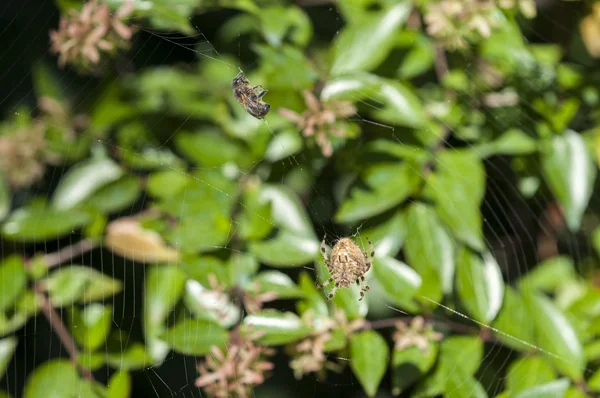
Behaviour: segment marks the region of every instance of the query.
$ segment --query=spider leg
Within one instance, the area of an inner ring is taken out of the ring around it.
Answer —
[[[338,286],[334,286],[327,297],[327,300],[331,300],[334,296],[338,288]]]
[[[326,264],[328,269],[330,269],[330,265],[329,260],[326,253],[326,245],[325,247],[326,233],[321,243],[321,247],[320,248],[321,252]]]
[[[330,277],[328,280],[322,283],[317,282],[316,285],[316,287],[320,289],[330,284],[334,279],[333,277]]]
[[[375,252],[374,248],[369,238],[366,238],[366,239],[369,244],[371,251],[370,256],[372,260],[373,256],[374,258]]]

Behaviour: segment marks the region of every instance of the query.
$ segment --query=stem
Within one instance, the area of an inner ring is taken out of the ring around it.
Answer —
[[[441,83],[443,79],[448,73],[448,65],[445,52],[443,48],[437,47],[436,50],[435,63],[434,61],[435,72],[439,82]],[[446,126],[444,126],[442,134],[438,140],[433,146],[432,151],[433,156],[434,154],[442,149],[449,138],[451,134],[451,130]],[[432,172],[434,164],[434,160],[432,160],[425,163],[423,167],[423,172],[424,178]],[[450,99],[454,99],[455,93],[448,89],[446,93]]]
[[[79,353],[76,344],[74,340],[49,298],[48,299],[39,285],[34,285],[34,289],[38,298],[41,303],[41,310],[51,326],[52,329],[58,337],[68,353],[72,363],[76,366],[83,377],[88,380],[94,380],[94,378],[91,371],[81,366],[78,361]]]
[[[91,239],[84,239],[72,245],[66,247],[56,252],[48,254],[44,256],[44,264],[49,268],[59,265],[78,256],[80,256],[94,249],[98,246],[98,241]]]

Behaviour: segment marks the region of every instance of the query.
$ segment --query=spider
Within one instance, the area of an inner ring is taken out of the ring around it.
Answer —
[[[372,262],[375,252],[371,241],[367,238],[371,251],[370,258],[349,238],[343,238],[337,241],[333,248],[329,260],[327,257],[325,244],[326,234],[321,244],[321,252],[331,276],[328,280],[323,283],[316,283],[317,288],[321,289],[335,280],[335,284],[327,298],[328,300],[332,299],[337,289],[341,287],[348,287],[355,281],[360,287],[360,281],[364,282],[364,287],[361,288],[359,302],[364,298],[364,293],[369,291],[369,287],[365,279],[364,274],[371,268]]]
[[[262,101],[262,97],[269,91],[259,85],[253,86],[248,80],[241,69],[236,77],[232,80],[232,87],[235,99],[243,106],[248,113],[258,119],[264,119],[270,110],[270,105]],[[257,94],[255,89],[261,89]]]

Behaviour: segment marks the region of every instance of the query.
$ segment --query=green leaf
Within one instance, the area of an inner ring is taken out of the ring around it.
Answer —
[[[74,398],[74,392],[79,391],[80,380],[76,368],[67,360],[59,359],[46,362],[36,368],[27,380],[24,392],[24,398]]]
[[[537,265],[528,273],[524,277],[519,280],[519,286],[523,289],[536,289],[547,292],[553,292],[565,284],[577,278],[572,258],[565,256],[557,256],[552,258],[548,259]]]
[[[261,201],[260,194],[260,188],[250,186],[244,193],[244,200],[241,212],[238,218],[239,226],[239,233],[241,238],[247,240],[259,240],[265,238],[272,230],[274,226],[271,215],[272,213],[271,202],[267,201]]]
[[[305,208],[300,201],[297,195],[290,189],[286,187],[269,184],[266,184],[261,187],[260,194],[260,203],[270,203],[272,212],[271,216],[274,224],[279,227],[287,230],[296,232],[304,236],[315,237],[313,226],[307,213]]]
[[[221,292],[207,289],[197,281],[193,280],[188,280],[185,286],[185,290],[183,298],[187,309],[199,319],[205,320],[224,327],[231,327],[238,321],[241,316],[240,310],[231,300],[227,295]]]
[[[543,148],[541,161],[543,174],[549,186],[564,212],[567,223],[571,230],[575,231],[579,229],[583,215],[590,199],[597,173],[597,169],[581,136],[572,130],[568,130],[562,135],[552,137]]]
[[[119,165],[109,158],[92,158],[92,159],[79,163],[71,168],[62,178],[52,198],[52,204],[55,209],[60,210],[67,210],[72,208],[86,200],[96,191],[103,186],[120,178],[124,174]]]
[[[403,244],[408,228],[404,211],[397,211],[394,215],[371,227],[365,227],[361,231],[360,235],[355,237],[356,244],[360,247],[367,248],[368,244],[367,238],[374,242],[375,248],[375,257],[393,257],[397,255]]]
[[[299,340],[307,336],[313,330],[304,324],[298,316],[291,312],[282,312],[272,309],[268,309],[246,316],[243,321],[243,329],[244,333],[262,332],[262,336],[256,340],[262,344],[271,345],[279,345],[291,343]]]
[[[102,213],[112,213],[121,211],[131,207],[138,197],[140,193],[141,185],[140,179],[135,176],[126,176],[101,188],[92,195],[89,199],[85,201],[85,206],[90,207]]]
[[[199,164],[205,167],[211,167],[220,166],[231,161],[237,162],[244,150],[231,139],[216,132],[208,131],[194,133],[188,132],[178,133],[175,140],[177,148],[187,157]]]
[[[0,170],[0,222],[4,219],[9,212],[11,207],[11,193],[7,182],[5,178],[3,170]]]
[[[311,278],[307,272],[301,272],[299,279],[299,286],[304,296],[302,300],[298,302],[297,306],[299,315],[303,315],[308,311],[312,311],[315,318],[329,318],[329,310],[322,291],[316,288],[315,283]],[[324,264],[321,260],[317,263],[325,268]]]
[[[400,78],[407,79],[411,79],[428,71],[434,64],[436,49],[430,40],[425,36],[421,36],[417,39],[413,48],[406,54],[401,63],[397,74]]]
[[[269,143],[265,153],[265,158],[270,162],[274,163],[295,154],[301,150],[303,146],[303,141],[298,131],[292,130],[284,130],[274,136],[272,140]]]
[[[573,327],[568,321],[566,317],[554,306],[550,300],[539,294],[532,291],[525,292],[526,301],[530,315],[529,322],[533,323],[535,329],[534,340],[535,344],[542,349],[552,363],[564,374],[575,380],[580,380],[583,374],[585,364],[585,360],[582,347]]]
[[[116,352],[101,352],[101,356],[106,357],[106,362],[111,366],[118,369],[127,370],[138,370],[145,369],[153,363],[153,358],[147,353],[144,345],[140,343],[135,343],[124,350],[120,350]]]
[[[494,141],[475,146],[475,151],[482,157],[488,157],[494,155],[525,155],[533,153],[537,151],[538,147],[536,140],[529,136],[524,131],[514,128],[507,131]]]
[[[384,60],[395,45],[396,35],[400,26],[406,21],[411,9],[411,2],[402,2],[379,12],[366,16],[358,23],[351,23],[344,27],[332,47],[335,51],[333,57],[331,75],[335,76],[361,70],[365,71],[374,69]]]
[[[326,102],[344,100],[355,102],[360,101],[373,101],[377,103],[376,107],[370,111],[376,119],[384,123],[392,124],[415,128],[423,126],[427,120],[424,108],[419,99],[410,88],[397,81],[382,78],[376,75],[365,73],[358,73],[332,79],[328,81],[321,93],[321,100]]]
[[[600,392],[600,370],[597,370],[590,378],[587,383],[587,387],[592,391],[596,392]],[[0,375],[2,374],[0,371]]]
[[[454,243],[451,237],[430,206],[420,203],[414,203],[407,208],[407,223],[410,227],[406,237],[404,252],[408,262],[421,276],[423,280],[420,293],[439,302],[443,292],[450,293],[452,289],[455,270]]]
[[[353,285],[348,288],[339,289],[332,300],[335,307],[343,310],[346,316],[349,320],[353,320],[366,317],[368,310],[367,300],[359,301],[360,295],[360,290],[358,286]]]
[[[508,369],[507,374],[506,385],[511,394],[515,394],[528,389],[554,380],[556,376],[552,367],[543,358],[535,356],[516,359]]]
[[[480,365],[483,358],[483,342],[476,336],[452,336],[445,339],[441,344],[439,357],[437,366],[433,374],[430,375],[419,383],[414,394],[415,397],[429,397],[445,393],[449,395],[468,393],[475,397],[480,397],[481,388],[476,381],[471,377],[476,371]],[[465,384],[463,389],[457,388],[461,383]]]
[[[228,264],[229,282],[230,285],[237,285],[241,287],[246,287],[250,281],[250,280],[257,272],[260,266],[257,260],[251,255],[247,253],[233,253],[229,258]]]
[[[17,337],[8,337],[0,340],[0,378],[3,378],[7,368],[11,361],[16,348],[18,343]]]
[[[167,233],[167,240],[173,245],[185,252],[190,253],[214,251],[227,243],[230,237],[232,230],[232,221],[228,215],[219,212],[216,210],[213,212],[204,212],[183,218],[171,231]],[[202,225],[202,229],[197,227]]]
[[[280,230],[278,234],[273,238],[258,242],[249,242],[249,250],[260,262],[277,267],[295,267],[300,266],[315,260],[319,253],[319,243],[316,239],[285,230]]]
[[[335,222],[348,223],[357,221],[377,215],[396,206],[402,202],[415,191],[419,178],[412,167],[407,164],[390,163],[388,164],[381,164],[373,166],[366,170],[363,179],[371,189],[367,190],[355,187],[350,195],[340,206],[335,215]]]
[[[482,251],[486,248],[483,240],[482,221],[480,206],[485,190],[485,171],[481,160],[470,151],[443,151],[436,159],[436,171],[427,178],[426,195],[436,201],[436,209],[440,217],[451,230],[454,236],[465,243],[470,247],[478,251]]]
[[[307,44],[312,34],[312,27],[310,19],[301,8],[293,6],[284,7],[278,6],[273,6],[262,9],[258,14],[261,22],[261,30],[264,38],[272,47],[280,47],[288,32],[293,43],[303,46]]]
[[[529,311],[523,298],[520,293],[509,286],[505,286],[503,303],[498,315],[491,326],[500,331],[500,333],[496,333],[496,337],[505,345],[519,351],[527,351],[531,349],[530,345],[534,337],[533,325]]]
[[[259,273],[253,280],[253,281],[258,283],[258,289],[257,293],[262,293],[271,292],[277,294],[277,297],[281,299],[301,298],[304,294],[288,275],[278,271],[264,271]]]
[[[387,298],[393,303],[402,307],[408,301],[412,299],[421,286],[422,280],[420,276],[411,268],[402,262],[391,257],[376,257],[373,261],[373,275],[382,287]]]
[[[183,172],[175,170],[160,170],[151,174],[148,179],[147,186],[147,190],[150,195],[156,198],[160,198],[160,199],[173,197],[181,193],[190,183],[192,179],[189,175]]]
[[[487,324],[495,318],[499,311],[502,305],[504,292],[504,283],[500,269],[496,261],[489,252],[484,253],[482,258],[464,247],[458,252],[457,259],[457,293],[468,312],[474,319]]]
[[[177,267],[173,265],[159,266],[148,266],[147,271],[144,296],[143,326],[149,353],[156,362],[162,361],[170,349],[161,341],[155,338],[164,331],[164,322],[174,306],[178,302],[182,295],[186,279],[182,271]]]
[[[537,386],[527,390],[523,391],[518,394],[514,395],[514,398],[564,398],[570,384],[568,379],[560,379],[545,384]]]
[[[131,378],[128,372],[124,371],[120,371],[113,374],[109,380],[107,388],[106,398],[127,398],[131,396]]]
[[[69,323],[72,334],[78,344],[90,351],[94,351],[104,344],[109,333],[112,323],[112,310],[111,306],[105,306],[101,304],[92,304],[85,307],[81,311],[78,307],[72,306],[69,311]]]
[[[74,304],[76,302],[84,303],[108,298],[120,292],[123,287],[121,282],[113,278],[90,267],[73,265],[67,266],[66,265],[53,272],[45,279],[42,282],[48,292],[53,304],[58,307]]]
[[[194,355],[196,356],[209,354],[212,346],[224,349],[229,339],[229,335],[227,330],[213,323],[201,320],[197,320],[192,318],[185,318],[163,333],[160,337],[169,344],[172,349],[185,355]]]
[[[437,358],[438,352],[438,344],[430,344],[428,349],[425,353],[419,348],[415,346],[411,346],[401,350],[394,350],[392,356],[391,368],[392,376],[392,394],[396,396],[399,395],[414,383],[421,379],[433,366]]]
[[[15,305],[16,300],[20,297],[26,288],[27,276],[24,263],[20,257],[16,256],[10,256],[0,263],[0,311],[11,310]]]
[[[86,212],[78,210],[60,211],[43,206],[34,206],[27,208],[22,208],[15,211],[9,216],[2,227],[2,232],[5,238],[12,240],[27,241],[31,242],[40,241],[45,241],[61,237],[81,228],[88,224],[90,220],[90,215]]]
[[[374,331],[365,331],[353,335],[350,339],[350,364],[354,374],[369,397],[373,397],[377,394],[378,387],[386,371],[389,358],[389,348],[384,338]]]

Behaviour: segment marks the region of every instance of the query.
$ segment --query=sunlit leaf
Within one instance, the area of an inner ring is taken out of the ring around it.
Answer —
[[[418,181],[418,176],[408,164],[389,163],[377,165],[371,167],[365,171],[363,179],[369,187],[369,190],[358,188],[354,188],[347,199],[341,204],[335,215],[335,221],[342,223],[347,223],[356,221],[371,217],[390,209],[404,201],[416,188]]]
[[[534,336],[534,341],[538,347],[542,348],[551,362],[564,374],[575,380],[579,380],[582,376],[585,364],[582,346],[581,345],[573,327],[562,312],[554,306],[550,300],[535,292],[531,291],[527,291],[525,295],[530,317],[528,321],[533,323],[535,333]]]
[[[138,197],[140,193],[141,184],[139,178],[132,176],[126,176],[101,188],[93,194],[89,199],[85,201],[85,205],[103,213],[111,213],[121,211],[131,207]]]
[[[117,163],[108,158],[92,158],[92,159],[82,162],[71,168],[60,181],[52,199],[52,204],[55,209],[62,210],[67,210],[74,207],[91,196],[96,191],[103,186],[120,178],[124,173]]]
[[[62,359],[48,361],[37,367],[33,373],[28,377],[24,392],[24,398],[38,398],[42,397],[51,398],[72,398],[79,389],[80,381],[76,368],[68,360]]]
[[[9,256],[0,265],[0,311],[8,310],[14,307],[16,301],[24,291],[26,287],[27,277],[25,265],[20,257],[16,256]]]
[[[112,323],[112,310],[110,306],[105,306],[101,304],[91,304],[81,310],[74,306],[69,309],[69,323],[71,332],[77,343],[91,351],[95,350],[104,344],[105,340],[109,334]]]
[[[480,154],[480,156],[485,157],[493,155],[525,155],[533,153],[538,149],[537,141],[521,130],[517,129],[510,129],[504,133],[498,138],[491,142],[482,144],[475,147],[476,152]]]
[[[546,260],[536,266],[519,281],[519,286],[523,289],[538,289],[542,291],[551,292],[568,282],[575,280],[577,276],[572,258],[565,256],[558,256]]]
[[[450,229],[455,237],[477,251],[483,251],[485,247],[483,239],[482,222],[480,207],[485,190],[485,171],[481,160],[470,151],[443,151],[436,159],[436,171],[429,176],[427,180],[426,195],[436,201],[436,209],[438,214]]]
[[[381,11],[365,17],[358,23],[346,25],[333,45],[334,53],[331,72],[334,76],[361,70],[370,70],[378,66],[387,56],[395,44],[395,36],[399,27],[405,22],[410,12],[411,6],[409,2],[402,2]]]
[[[525,351],[531,349],[530,345],[534,337],[533,325],[529,311],[521,294],[509,286],[505,286],[503,304],[497,316],[492,325],[495,328],[500,331],[495,336],[504,344],[516,350]]]
[[[18,341],[16,337],[7,337],[0,340],[0,378],[2,378],[7,368],[13,357],[14,352],[16,348]]]
[[[234,325],[239,319],[241,315],[239,308],[231,300],[226,294],[220,292],[207,289],[197,281],[193,280],[187,280],[183,298],[187,309],[198,318],[212,322],[223,327],[229,327]]]
[[[157,339],[158,335],[164,331],[164,327],[163,323],[174,306],[180,299],[184,289],[185,281],[185,274],[176,267],[172,265],[166,266],[151,266],[146,271],[146,276],[144,298],[143,326],[149,353],[156,362],[163,360],[169,350],[168,346],[162,341]]]
[[[131,396],[131,376],[125,371],[121,371],[114,373],[111,377],[108,382],[106,398],[127,398]]]
[[[282,312],[275,310],[263,310],[263,311],[246,316],[242,322],[245,333],[261,332],[262,336],[256,340],[263,344],[270,345],[280,345],[290,343],[299,340],[309,334],[311,330],[308,326],[304,325],[301,319],[293,313],[289,312]]]
[[[15,211],[9,216],[2,227],[2,232],[5,238],[13,240],[28,241],[46,241],[66,235],[85,226],[90,220],[90,215],[86,212],[74,209],[66,211],[55,210],[44,206],[33,206],[35,207],[22,208]]]
[[[271,292],[277,294],[277,297],[282,299],[297,298],[302,297],[303,293],[295,283],[291,279],[288,275],[278,271],[263,271],[252,280],[258,283],[258,292],[262,293]]]
[[[442,292],[448,293],[452,291],[455,268],[455,245],[451,237],[433,209],[429,206],[419,203],[415,203],[408,207],[406,223],[409,227],[404,248],[404,252],[409,263],[421,276],[424,282],[421,288],[421,293],[432,299],[439,299]]]
[[[549,186],[564,212],[568,226],[573,231],[579,229],[583,215],[588,204],[596,177],[597,169],[589,152],[581,136],[572,130],[568,130],[562,135],[556,135],[547,142],[542,152],[541,161],[543,174]]]
[[[568,379],[559,379],[545,384],[536,386],[524,391],[514,395],[514,398],[560,398],[565,397],[565,394],[570,384]]]
[[[278,234],[273,238],[258,242],[250,242],[249,247],[250,252],[261,262],[276,267],[296,267],[310,262],[315,260],[319,252],[319,243],[316,239],[296,234],[296,233],[284,230],[280,230]]]
[[[164,332],[160,337],[169,344],[172,349],[183,354],[196,356],[208,354],[212,346],[223,349],[229,338],[227,330],[213,323],[201,320],[197,320],[192,318],[185,318]]]
[[[521,358],[514,361],[509,368],[507,372],[507,377],[506,381],[507,389],[513,394],[526,390],[535,386],[541,385],[554,380],[556,376],[552,367],[547,361],[540,357],[533,356],[531,357]]]
[[[422,282],[420,275],[407,265],[396,259],[391,257],[383,257],[379,258],[375,258],[373,262],[373,274],[381,286],[382,286],[387,298],[393,303],[401,306],[412,299],[421,286]]]
[[[457,258],[457,291],[462,303],[466,308],[469,314],[477,320],[487,324],[495,318],[499,311],[502,305],[504,292],[504,283],[501,272],[497,263],[490,253],[486,252],[481,258],[476,254],[463,247],[459,252]]]
[[[326,101],[346,100],[351,101],[373,101],[378,105],[370,111],[375,118],[381,122],[411,127],[422,127],[426,121],[425,110],[419,99],[410,88],[399,82],[382,78],[368,73],[358,73],[339,77],[329,80],[321,92],[321,100]]]

